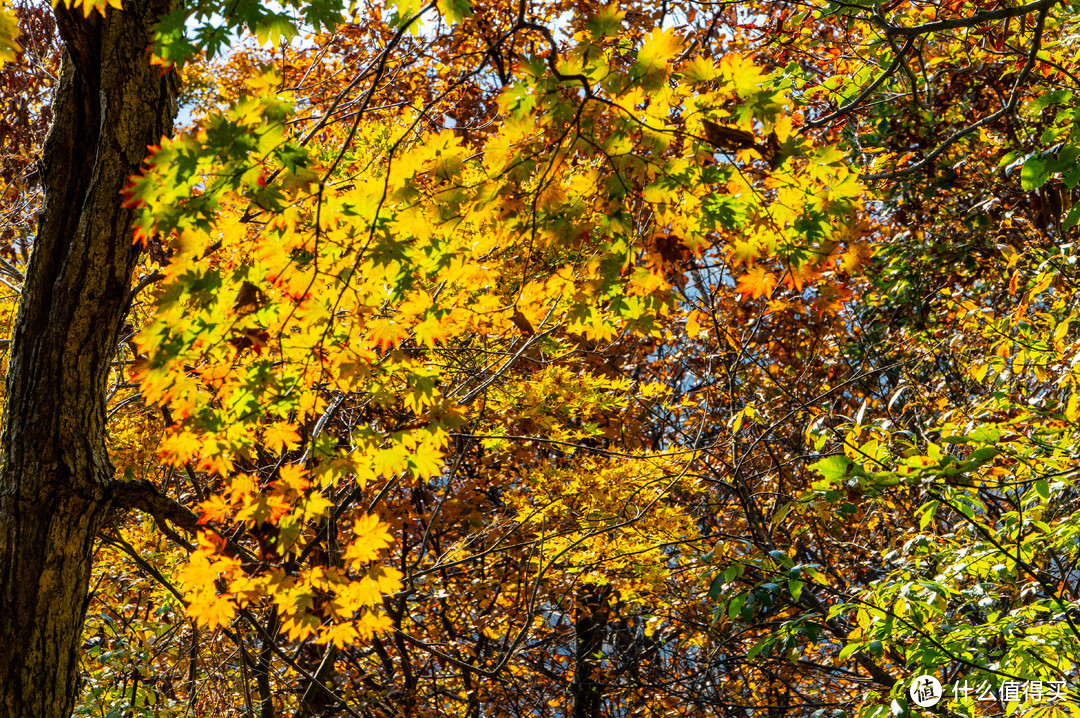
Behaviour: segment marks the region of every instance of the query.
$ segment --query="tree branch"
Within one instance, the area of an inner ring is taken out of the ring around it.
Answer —
[[[109,485],[109,490],[112,506],[118,508],[137,509],[152,516],[164,534],[191,552],[195,547],[170,529],[165,521],[170,522],[192,535],[196,533],[199,527],[199,517],[188,508],[161,493],[149,480],[137,481],[114,481]],[[243,569],[249,571],[261,563],[246,550],[230,539],[226,538],[224,554],[242,559]]]
[[[196,532],[199,519],[190,509],[161,494],[151,482],[146,480],[137,481],[116,481],[111,484],[112,506],[120,508],[138,509],[161,521],[167,520],[191,534]]]
[[[860,175],[860,179],[867,180],[895,179],[916,173],[928,167],[956,141],[984,126],[998,120],[1014,111],[1018,102],[1020,88],[1026,80],[1034,66],[1041,44],[1045,21],[1049,8],[1057,1],[1039,0],[1044,6],[1039,11],[1027,60],[1015,82],[1007,102],[1000,110],[959,130],[944,140],[941,144],[922,160],[911,166],[894,172]]]
[[[891,64],[884,70],[882,74],[871,83],[852,100],[825,117],[806,124],[805,128],[809,129],[822,126],[833,120],[846,114],[857,107],[874,91],[900,68],[904,57],[912,46],[915,38],[911,36],[899,51]]]
[[[937,21],[909,27],[898,26],[890,24],[878,10],[875,14],[873,20],[887,35],[911,38],[921,35],[945,30],[969,27],[993,21],[1026,15],[1036,11],[1047,11],[1061,0],[1036,0],[1025,5],[1009,8],[1000,8],[995,10],[976,13],[968,17]]]

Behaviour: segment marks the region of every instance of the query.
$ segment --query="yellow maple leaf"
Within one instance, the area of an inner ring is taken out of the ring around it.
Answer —
[[[342,604],[342,609],[352,613],[364,607],[372,607],[381,602],[383,594],[379,582],[369,576],[365,576],[359,580],[351,582],[339,592],[339,599]]]
[[[289,615],[282,622],[282,629],[290,640],[297,641],[305,639],[318,629],[320,622],[316,616],[306,614]]]
[[[445,323],[434,317],[429,316],[415,327],[414,334],[417,341],[433,349],[437,343],[444,340],[449,334],[449,329]]]
[[[329,508],[333,507],[333,502],[324,497],[322,494],[316,491],[309,495],[302,503],[302,507],[305,518],[312,519],[323,516]]]
[[[398,592],[403,586],[402,579],[404,578],[404,574],[396,568],[389,566],[382,566],[368,573],[368,575],[377,581],[378,589],[382,594],[392,594]]]
[[[387,448],[378,450],[373,459],[374,469],[386,478],[402,473],[409,466],[409,454],[407,449],[402,443],[395,443]]]
[[[728,254],[728,260],[733,267],[741,265],[752,267],[756,258],[761,255],[761,250],[757,243],[753,240],[743,239],[737,239],[732,243],[731,248]]]
[[[180,581],[187,587],[194,592],[206,586],[212,586],[218,575],[218,570],[205,554],[197,551],[191,555],[187,564],[180,572]]]
[[[236,614],[236,606],[228,595],[217,595],[213,590],[199,590],[185,595],[188,602],[187,613],[192,618],[200,625],[211,629],[230,624]]]
[[[712,60],[699,55],[684,64],[680,67],[680,71],[684,79],[691,83],[695,83],[706,82],[714,80],[719,73]]]
[[[736,92],[740,95],[746,97],[762,91],[767,77],[757,65],[741,53],[732,52],[723,57],[720,64],[720,69],[725,79],[733,85]]]
[[[91,13],[95,11],[104,16],[107,7],[112,7],[118,10],[122,8],[121,0],[71,0],[68,4],[72,7],[81,7],[84,17],[88,17]]]
[[[352,565],[361,564],[378,559],[378,552],[392,544],[392,538],[387,530],[387,526],[381,522],[377,515],[365,515],[357,518],[354,524],[354,531],[355,537],[346,549],[344,556],[345,560]]]
[[[317,391],[305,391],[300,394],[297,411],[298,417],[301,420],[320,415],[326,408],[326,402]]]
[[[840,257],[839,265],[840,269],[850,274],[856,274],[862,265],[867,263],[874,253],[873,247],[867,242],[853,242]]]
[[[409,459],[414,475],[419,478],[427,478],[441,474],[443,463],[443,453],[431,444],[425,442],[418,445]]]
[[[645,67],[647,73],[657,67],[664,67],[680,52],[682,45],[677,33],[671,28],[664,30],[656,27],[648,36],[637,56],[637,62]]]
[[[340,649],[355,642],[359,636],[357,629],[352,622],[346,622],[325,627],[324,626],[315,642],[322,644],[331,642]]]
[[[230,458],[223,454],[219,453],[202,458],[197,464],[197,468],[208,473],[215,473],[223,477],[228,476],[232,469],[232,462]]]
[[[259,486],[255,477],[247,473],[230,476],[225,488],[225,493],[232,502],[242,501],[259,492]]]
[[[393,627],[393,622],[391,618],[383,613],[376,613],[369,611],[365,611],[358,625],[358,629],[362,637],[368,638],[377,633],[381,633]]]
[[[287,615],[297,614],[308,609],[312,606],[314,594],[311,589],[304,587],[287,587],[276,590],[273,594],[273,601],[279,608],[282,614]]]

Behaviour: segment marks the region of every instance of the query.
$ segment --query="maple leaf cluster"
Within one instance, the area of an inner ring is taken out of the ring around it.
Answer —
[[[298,715],[693,715],[731,709],[873,718],[910,710],[906,688],[921,673],[951,681],[1070,680],[1075,662],[1077,389],[1074,272],[1079,148],[1074,19],[1048,3],[1004,9],[977,2],[799,6],[783,3],[498,3],[404,1],[351,7],[325,2],[193,4],[160,21],[152,61],[185,79],[186,126],[151,149],[123,195],[143,251],[139,290],[109,383],[110,452],[127,482],[150,481],[168,511],[121,517],[102,534],[85,656],[91,686],[81,708],[181,715],[298,711]],[[15,15],[0,4],[0,73],[17,59]],[[989,714],[979,700],[956,698],[954,709],[966,716]],[[126,2],[86,2],[83,14],[121,12]]]

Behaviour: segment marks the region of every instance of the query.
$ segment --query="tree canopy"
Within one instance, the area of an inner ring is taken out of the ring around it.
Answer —
[[[1080,646],[1080,327],[1077,286],[1080,161],[1080,6],[1068,0],[852,0],[591,3],[563,0],[194,2],[9,0],[0,10],[0,321],[7,374],[0,507],[0,670],[0,718],[172,716],[552,717],[767,715],[824,718],[1078,714]],[[917,705],[910,690],[920,676],[936,677],[946,694],[936,708]]]

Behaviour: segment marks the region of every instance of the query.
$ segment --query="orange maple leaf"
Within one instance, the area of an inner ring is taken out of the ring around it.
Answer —
[[[735,291],[742,296],[743,301],[748,298],[754,299],[764,297],[768,298],[778,283],[777,278],[760,265],[755,267],[739,278]]]
[[[349,622],[325,627],[321,630],[316,642],[322,644],[331,642],[340,649],[355,642],[359,636],[356,628],[353,623]]]
[[[410,335],[408,331],[401,325],[386,319],[382,319],[375,322],[371,329],[370,335],[372,339],[382,351],[392,348]]]
[[[230,517],[231,511],[229,503],[220,495],[215,495],[200,503],[199,508],[202,512],[198,524],[204,524],[215,521],[224,521]]]
[[[180,431],[174,429],[162,439],[159,448],[159,454],[164,460],[176,466],[183,466],[187,462],[196,457],[202,448],[202,443],[199,437],[192,432],[184,430]]]

